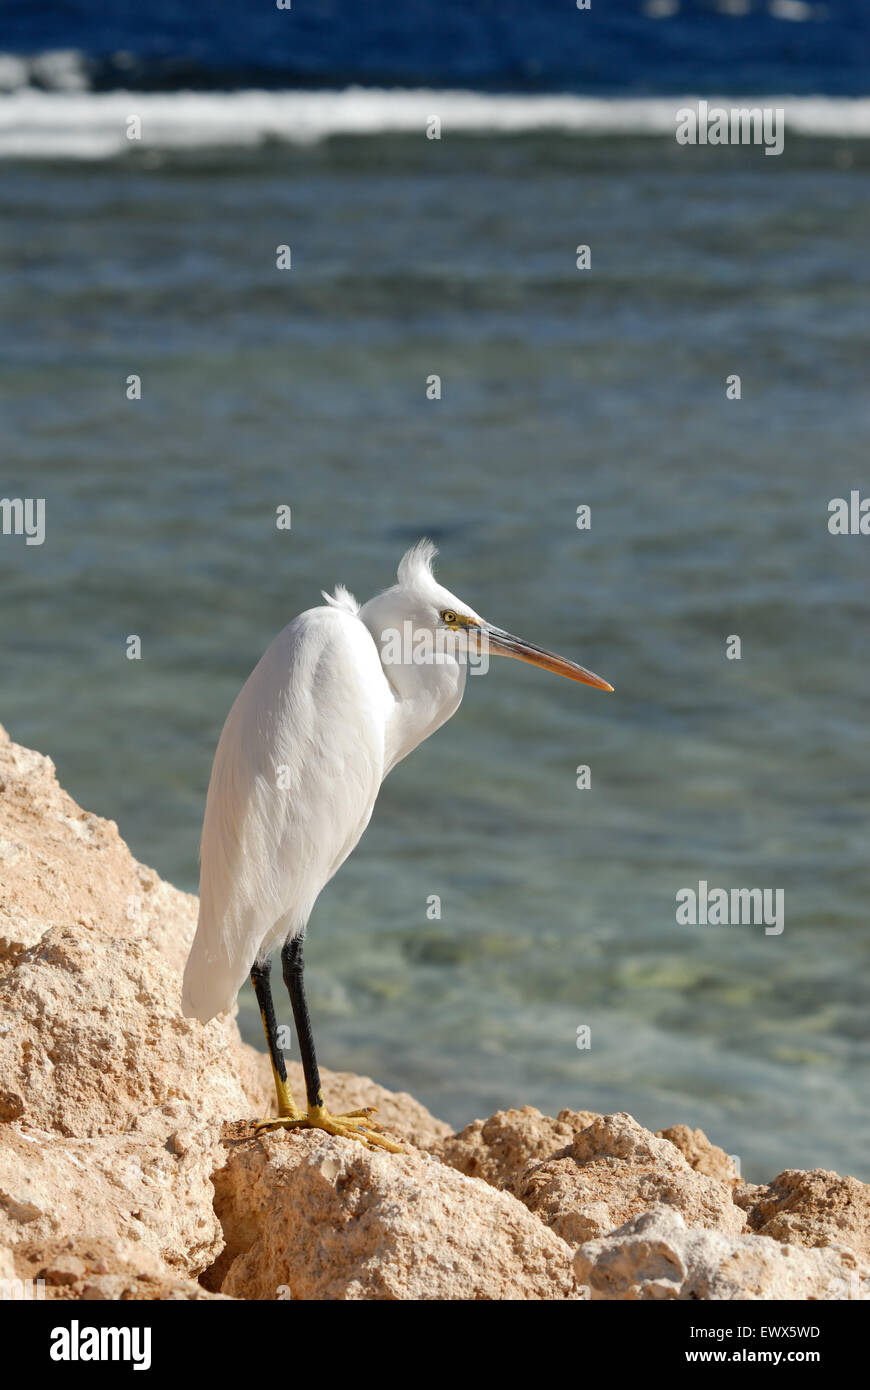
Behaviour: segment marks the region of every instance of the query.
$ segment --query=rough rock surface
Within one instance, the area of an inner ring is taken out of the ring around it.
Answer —
[[[157,1268],[164,1278],[195,1277],[214,1262],[225,1242],[213,1205],[212,1171],[222,1165],[221,1126],[228,1118],[249,1120],[272,1112],[274,1095],[267,1057],[242,1043],[233,1018],[202,1025],[180,1014],[180,975],[196,922],[196,899],[173,888],[132,858],[115,825],[81,811],[58,785],[49,759],[14,744],[0,731],[0,1245],[34,1248],[67,1237],[85,1237],[137,1252],[149,1279]],[[449,1130],[409,1096],[395,1095],[365,1078],[323,1071],[324,1084],[335,1110],[377,1105],[382,1121],[401,1137],[430,1143]],[[290,1064],[290,1080],[302,1094],[300,1067]]]
[[[185,1299],[215,1296],[348,1299],[573,1299],[578,1295],[573,1264],[597,1297],[852,1297],[865,1275],[849,1245],[867,1251],[867,1187],[832,1174],[784,1173],[766,1188],[736,1187],[722,1152],[682,1125],[655,1136],[628,1117],[564,1111],[554,1120],[527,1106],[475,1122],[456,1136],[409,1095],[391,1093],[365,1077],[323,1072],[325,1095],[334,1112],[374,1104],[385,1127],[408,1146],[405,1155],[391,1155],[316,1132],[253,1134],[250,1119],[273,1111],[272,1077],[266,1057],[243,1044],[230,1016],[203,1026],[180,1015],[180,975],[195,925],[196,902],[135,861],[112,823],[80,810],[57,784],[50,759],[12,743],[0,728],[0,1282],[43,1278],[47,1297],[63,1299]],[[302,1097],[300,1068],[289,1065],[291,1087]],[[745,1216],[754,1234],[739,1235]]]
[[[870,1260],[870,1186],[855,1179],[824,1170],[785,1170],[766,1186],[747,1186],[736,1191],[734,1200],[746,1211],[749,1230],[775,1240],[808,1247],[818,1247],[831,1244],[847,1245],[863,1258]]]
[[[688,1225],[737,1232],[744,1227],[743,1213],[734,1206],[728,1186],[693,1170],[673,1144],[652,1134],[625,1113],[598,1117],[587,1127],[579,1131],[562,1155],[530,1167],[512,1186],[517,1197],[565,1240],[576,1246],[614,1229],[661,1202],[679,1210]]]
[[[229,1140],[226,1167],[215,1175],[216,1207],[224,1227],[231,1261],[221,1288],[236,1298],[272,1299],[279,1298],[340,1300],[563,1299],[574,1297],[571,1249],[512,1197],[440,1164],[433,1156],[412,1150],[401,1156],[369,1151],[351,1143],[336,1143],[319,1132],[292,1136],[276,1133],[253,1139]]]
[[[225,1297],[207,1291],[196,1281],[167,1274],[158,1258],[131,1242],[87,1237],[19,1245],[15,1250],[0,1248],[0,1277],[18,1283],[21,1287],[9,1289],[9,1296],[42,1298],[48,1300],[205,1300]]]
[[[195,1276],[212,1262],[223,1245],[221,1228],[213,1209],[212,1171],[220,1159],[219,1126],[201,1120],[188,1102],[171,1101],[140,1117],[134,1125],[123,1133],[79,1140],[18,1125],[5,1125],[0,1142],[0,1245],[49,1243],[61,1237],[83,1235],[140,1246],[143,1257],[154,1256],[175,1272]]]
[[[593,1112],[562,1110],[555,1119],[544,1115],[534,1107],[526,1107],[497,1112],[486,1120],[476,1120],[457,1133],[448,1135],[430,1147],[430,1151],[447,1164],[468,1176],[478,1177],[493,1186],[509,1190],[530,1163],[541,1162],[565,1150],[578,1131],[586,1127],[597,1117]]]
[[[727,1183],[739,1183],[739,1175],[731,1157],[709,1140],[702,1130],[691,1128],[685,1125],[676,1125],[657,1132],[657,1137],[665,1139],[675,1145],[681,1152],[691,1168],[700,1173]]]
[[[753,1235],[687,1229],[681,1215],[671,1207],[663,1206],[644,1213],[604,1237],[583,1244],[575,1254],[575,1272],[581,1286],[592,1300],[821,1300],[870,1299],[870,1267],[844,1246],[807,1250]]]
[[[172,888],[134,860],[114,824],[82,811],[57,784],[51,760],[14,744],[0,730],[0,861],[0,1019],[14,1016],[15,1024],[0,1031],[0,1120],[22,1120],[30,1126],[81,1138],[112,1133],[131,1125],[141,1111],[177,1098],[195,1102],[202,1118],[245,1114],[248,1104],[228,1052],[239,1037],[231,1018],[203,1026],[181,1017],[177,981],[196,924],[196,899]]]
[[[119,834],[116,824],[82,810],[58,784],[52,759],[14,743],[0,725],[0,960],[14,958],[22,949],[36,945],[52,927],[79,927],[81,936],[91,930],[125,940],[150,942],[172,968],[182,970],[196,919],[196,899],[163,882],[154,871],[136,862]]]
[[[202,1026],[179,1015],[177,975],[149,940],[117,938],[79,924],[50,926],[37,943],[17,954],[0,979],[0,1016],[15,1012],[15,1026],[0,1036],[0,1075],[4,1076],[1,1117],[22,1120],[32,1127],[81,1138],[115,1133],[131,1126],[139,1114],[174,1098],[194,1104],[203,1119],[245,1115],[250,1108],[230,1056],[235,1030],[231,1019]]]

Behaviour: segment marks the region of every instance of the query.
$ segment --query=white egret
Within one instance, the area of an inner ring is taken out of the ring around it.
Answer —
[[[380,1133],[369,1108],[334,1117],[324,1105],[303,981],[303,938],[317,896],[358,843],[370,819],[381,783],[391,769],[457,711],[463,694],[469,660],[493,653],[516,658],[603,690],[613,688],[587,669],[494,627],[436,581],[431,570],[436,547],[423,540],[406,553],[398,567],[397,584],[361,606],[341,585],[324,605],[303,612],[278,634],[248,679],[231,708],[218,743],[208,790],[202,835],[199,920],[184,976],[183,1011],[205,1022],[231,1007],[249,971],[259,1005],[276,1087],[279,1114],[257,1127],[313,1127],[400,1152],[399,1147]],[[270,986],[270,955],[278,945],[295,1022],[306,1089],[307,1109],[298,1108],[289,1091]],[[412,633],[412,643],[396,641]]]

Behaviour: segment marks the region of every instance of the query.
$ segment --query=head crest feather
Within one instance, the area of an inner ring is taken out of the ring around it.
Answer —
[[[437,548],[431,540],[423,538],[406,552],[398,566],[397,577],[400,586],[409,588],[433,578],[432,569],[433,562],[438,552]]]

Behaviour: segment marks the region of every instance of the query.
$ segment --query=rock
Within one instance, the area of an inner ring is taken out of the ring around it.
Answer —
[[[228,1135],[226,1166],[215,1175],[216,1205],[227,1240],[229,1264],[221,1287],[226,1294],[245,1299],[408,1300],[571,1299],[574,1295],[571,1249],[508,1194],[457,1172],[427,1154],[412,1150],[400,1156],[370,1151],[357,1144],[310,1131],[291,1135],[275,1132],[256,1139]]]
[[[13,743],[0,725],[0,865],[3,869],[0,896],[0,960],[14,958],[21,950],[35,946],[51,928],[66,926],[131,940],[149,942],[173,969],[182,970],[196,921],[196,899],[163,882],[155,872],[134,860],[114,823],[82,810],[59,785],[51,758]]]
[[[54,1256],[40,1272],[39,1276],[49,1285],[71,1285],[81,1280],[87,1271],[86,1263],[75,1255],[67,1251]]]
[[[865,1259],[870,1260],[870,1186],[851,1177],[842,1177],[833,1172],[822,1170],[805,1171],[785,1170],[768,1185],[738,1189],[734,1200],[746,1211],[749,1230],[777,1241],[808,1247],[837,1244],[847,1246]]]
[[[700,1133],[678,1125],[656,1137],[627,1116],[562,1111],[554,1120],[531,1108],[503,1111],[454,1135],[414,1099],[348,1073],[323,1073],[325,1096],[333,1111],[375,1105],[385,1126],[408,1150],[395,1156],[314,1131],[253,1135],[251,1119],[274,1111],[273,1087],[267,1057],[242,1043],[232,1016],[204,1025],[180,1016],[181,973],[195,925],[196,902],[135,861],[112,823],[83,811],[58,786],[50,759],[12,744],[0,729],[0,1293],[18,1297],[19,1281],[35,1280],[51,1300],[236,1298],[555,1300],[580,1298],[574,1268],[596,1298],[864,1297],[868,1188],[828,1173],[784,1173],[767,1187],[736,1186],[728,1158]],[[297,1098],[304,1096],[299,1066],[287,1068]]]
[[[16,1248],[14,1277],[20,1284],[10,1290],[13,1297],[70,1300],[214,1300],[228,1301],[221,1295],[208,1292],[195,1281],[167,1273],[157,1257],[132,1243],[90,1237],[60,1240],[34,1246],[25,1244]]]
[[[179,1097],[191,1101],[203,1117],[243,1116],[250,1109],[232,1055],[240,1040],[230,1018],[204,1026],[180,1016],[178,979],[196,923],[196,899],[171,888],[133,858],[113,824],[81,810],[57,784],[51,760],[14,744],[0,731],[0,844],[6,846],[0,909],[0,1118],[78,1138],[123,1131],[142,1111]]]
[[[0,845],[7,845],[0,910],[0,1120],[81,1138],[114,1133],[134,1125],[138,1115],[171,1099],[188,1100],[202,1119],[226,1120],[273,1112],[274,1091],[267,1057],[242,1044],[234,1021],[229,1016],[206,1025],[181,1017],[179,979],[196,925],[196,899],[171,887],[134,860],[113,824],[84,812],[57,785],[51,760],[11,743],[0,728]],[[404,1136],[426,1143],[450,1131],[410,1097],[394,1094],[366,1078],[323,1072],[334,1110],[376,1104],[385,1123],[397,1122]],[[290,1064],[290,1080],[302,1096],[301,1068]]]
[[[224,1162],[219,1134],[226,1120],[250,1120],[273,1110],[274,1093],[268,1059],[242,1043],[232,1017],[204,1025],[180,1016],[180,975],[196,922],[196,899],[173,888],[134,860],[113,824],[80,810],[57,784],[50,760],[12,743],[0,729],[0,1070],[0,1241],[10,1248],[48,1249],[62,1237],[95,1241],[126,1252],[122,1267],[108,1272],[101,1296],[121,1296],[130,1283],[129,1252],[135,1252],[150,1282],[192,1279],[214,1263],[223,1246],[223,1233],[213,1208],[212,1172]],[[431,1142],[449,1130],[409,1096],[393,1094],[366,1078],[323,1072],[324,1083],[335,1110],[375,1104],[383,1122],[410,1141]],[[51,1287],[79,1290],[85,1286],[58,1265]],[[290,1080],[302,1096],[301,1067],[290,1064]]]
[[[592,1112],[562,1110],[556,1119],[545,1116],[533,1106],[497,1112],[487,1120],[478,1119],[456,1134],[450,1134],[429,1146],[431,1151],[445,1163],[468,1176],[481,1178],[495,1187],[510,1189],[531,1162],[540,1162],[564,1151],[579,1130],[586,1128],[597,1116]]]
[[[640,1215],[605,1237],[585,1243],[576,1252],[574,1266],[578,1282],[592,1300],[819,1300],[870,1299],[870,1268],[844,1247],[805,1250],[791,1245],[779,1245],[763,1237],[710,1230],[688,1230],[680,1214],[670,1206],[661,1206]]]
[[[598,1117],[577,1133],[562,1155],[530,1167],[512,1186],[516,1196],[562,1238],[576,1246],[613,1230],[656,1204],[663,1203],[681,1212],[687,1225],[736,1232],[744,1227],[743,1213],[733,1205],[729,1186],[693,1170],[673,1144],[652,1134],[625,1113]]]
[[[0,1073],[5,1077],[5,1113],[30,1127],[80,1138],[116,1133],[132,1126],[140,1114],[173,1099],[187,1100],[203,1118],[241,1117],[251,1112],[234,1063],[233,1047],[239,1045],[234,1023],[230,1018],[203,1025],[179,1017],[178,975],[149,940],[117,939],[91,927],[58,924],[47,929],[36,944],[20,952],[0,980],[0,1017],[15,1022],[0,1035]]]
[[[691,1168],[700,1173],[727,1183],[737,1183],[740,1179],[733,1161],[722,1149],[714,1145],[700,1129],[692,1129],[685,1125],[676,1125],[667,1129],[658,1131],[656,1136],[669,1141],[679,1149]]]
[[[139,1247],[144,1257],[156,1257],[166,1269],[193,1278],[212,1263],[223,1245],[222,1231],[213,1209],[212,1171],[220,1160],[219,1125],[201,1120],[190,1103],[174,1101],[141,1116],[126,1133],[74,1140],[46,1132],[7,1127],[0,1144],[0,1243],[8,1245],[50,1243],[62,1235],[95,1237],[126,1242],[127,1248]]]

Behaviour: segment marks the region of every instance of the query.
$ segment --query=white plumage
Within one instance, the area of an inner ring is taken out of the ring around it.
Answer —
[[[432,547],[419,546],[404,559],[403,593],[383,595],[364,611],[341,585],[326,605],[301,613],[272,642],[233,704],[218,742],[208,791],[201,846],[200,910],[198,928],[184,976],[183,1011],[204,1021],[230,1008],[254,961],[303,930],[319,893],[357,844],[368,824],[383,777],[408,748],[396,723],[400,699],[384,673],[370,621],[393,616],[399,624],[424,597],[457,603],[430,578]],[[460,670],[451,673],[455,689]]]
[[[420,541],[400,562],[396,585],[361,607],[341,585],[325,605],[301,613],[275,638],[233,703],[218,744],[208,791],[202,837],[199,923],[184,975],[183,1013],[205,1021],[230,1008],[254,961],[263,961],[276,947],[303,932],[319,893],[357,844],[368,823],[383,779],[394,765],[455,712],[462,698],[467,667],[460,655],[447,654],[427,664],[385,662],[386,638],[409,622],[413,631],[435,635],[444,631],[486,643],[492,651],[519,658],[603,688],[611,687],[584,669],[491,627],[434,579],[431,568],[435,547]]]

